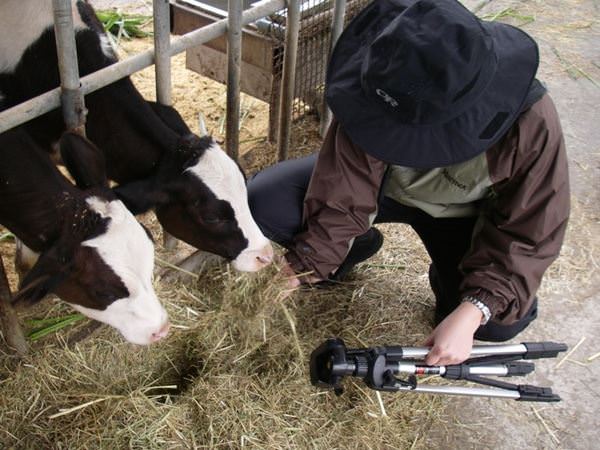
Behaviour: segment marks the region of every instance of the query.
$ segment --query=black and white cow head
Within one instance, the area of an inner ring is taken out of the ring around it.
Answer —
[[[159,221],[167,232],[195,247],[222,256],[231,261],[234,268],[241,271],[258,271],[273,261],[273,251],[270,241],[263,235],[253,218],[248,204],[246,182],[243,172],[233,159],[229,157],[211,137],[198,137],[187,130],[187,134],[180,138],[175,150],[166,152],[161,161],[156,176],[121,186],[116,189],[117,194],[134,213],[140,213],[154,207]]]
[[[47,206],[57,210],[61,224],[57,228],[58,235],[41,253],[32,268],[22,281],[20,290],[15,297],[14,302],[30,304],[39,301],[48,293],[54,293],[88,317],[106,323],[115,328],[130,342],[145,345],[165,337],[169,328],[167,314],[157,297],[152,284],[154,260],[154,246],[148,234],[122,202],[116,198],[108,187],[102,154],[86,139],[76,134],[67,133],[61,138],[60,147],[62,156],[79,189],[63,189],[56,203]],[[40,156],[48,158],[40,149]],[[18,237],[20,230],[13,230]],[[35,220],[35,210],[31,217]]]

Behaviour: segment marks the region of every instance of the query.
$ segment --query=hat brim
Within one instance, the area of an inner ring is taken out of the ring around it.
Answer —
[[[365,95],[361,85],[361,65],[375,33],[364,26],[365,17],[370,23],[377,23],[378,13],[382,22],[389,21],[389,11],[381,7],[381,2],[374,2],[359,14],[348,26],[338,40],[329,63],[326,84],[326,97],[333,114],[354,143],[374,157],[388,163],[417,168],[428,168],[448,166],[471,159],[494,145],[516,121],[536,73],[539,61],[539,53],[535,41],[524,32],[507,24],[482,21],[483,26],[493,38],[498,61],[497,69],[492,80],[478,99],[461,114],[445,123],[432,125],[412,125],[399,122],[398,118]]]

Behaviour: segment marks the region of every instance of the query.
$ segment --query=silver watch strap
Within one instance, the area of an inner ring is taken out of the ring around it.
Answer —
[[[491,318],[491,312],[489,308],[480,300],[475,297],[471,296],[464,296],[461,302],[467,302],[472,304],[478,308],[481,312],[483,316],[480,325],[486,325]]]

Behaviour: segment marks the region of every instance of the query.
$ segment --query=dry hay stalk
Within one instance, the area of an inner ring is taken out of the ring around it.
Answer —
[[[417,447],[441,404],[440,398],[384,394],[379,404],[373,392],[351,381],[343,398],[314,389],[309,382],[307,362],[310,351],[328,336],[339,335],[351,345],[395,343],[413,344],[421,340],[429,329],[431,295],[426,288],[424,252],[409,229],[396,227],[385,230],[386,236],[395,235],[373,261],[384,266],[405,267],[388,271],[364,263],[351,279],[330,289],[315,289],[292,293],[284,299],[281,293],[287,290],[284,279],[274,267],[257,274],[238,274],[225,265],[206,268],[196,281],[186,276],[155,285],[176,327],[165,341],[145,349],[126,344],[115,332],[105,327],[94,337],[68,348],[63,342],[73,330],[61,330],[56,337],[47,337],[35,343],[33,351],[20,365],[6,357],[0,357],[0,446],[146,448],[221,446],[230,447],[253,446],[264,448],[316,448]],[[67,309],[59,304],[51,308],[53,315]],[[159,257],[167,259],[170,253],[161,249]],[[383,403],[387,417],[380,417]],[[151,226],[154,219],[144,218]]]

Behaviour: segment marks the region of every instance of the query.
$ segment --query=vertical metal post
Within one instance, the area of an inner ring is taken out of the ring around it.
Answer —
[[[153,0],[153,20],[154,42],[155,55],[154,60],[155,64],[156,94],[157,102],[168,106],[172,105],[171,84],[170,32],[170,13],[168,0]],[[172,250],[176,248],[178,240],[163,229],[163,244],[165,248]]]
[[[329,59],[337,41],[343,30],[344,26],[344,21],[346,13],[346,8],[347,0],[335,0],[333,12],[330,47],[326,63],[326,68],[329,61]],[[324,136],[332,120],[332,114],[327,104],[325,97],[325,90],[323,93],[323,104],[322,109],[323,113],[321,118],[320,131],[321,136]]]
[[[85,118],[86,112],[79,74],[71,1],[69,0],[53,0],[54,26],[55,31],[58,61],[61,83],[61,101],[64,121],[68,129],[74,129],[85,135]]]
[[[287,11],[286,28],[284,61],[282,78],[280,108],[280,120],[278,138],[278,159],[281,161],[287,159],[289,144],[292,117],[295,85],[295,78],[300,22],[300,0],[287,0]]]
[[[171,70],[170,47],[170,21],[169,0],[153,0],[153,17],[155,60],[156,92],[157,101],[162,104],[169,106],[172,104],[171,89]]]
[[[243,5],[242,0],[228,0],[228,16],[227,49],[228,62],[227,71],[227,98],[226,121],[226,148],[228,155],[237,161],[239,154],[239,134],[240,112],[240,86],[241,64],[242,42],[242,19]]]
[[[0,254],[0,330],[4,336],[4,338],[9,346],[14,349],[17,354],[21,356],[25,355],[28,351],[28,345],[21,327],[20,326],[17,315],[11,304],[12,297],[10,287],[4,267],[2,258]]]

